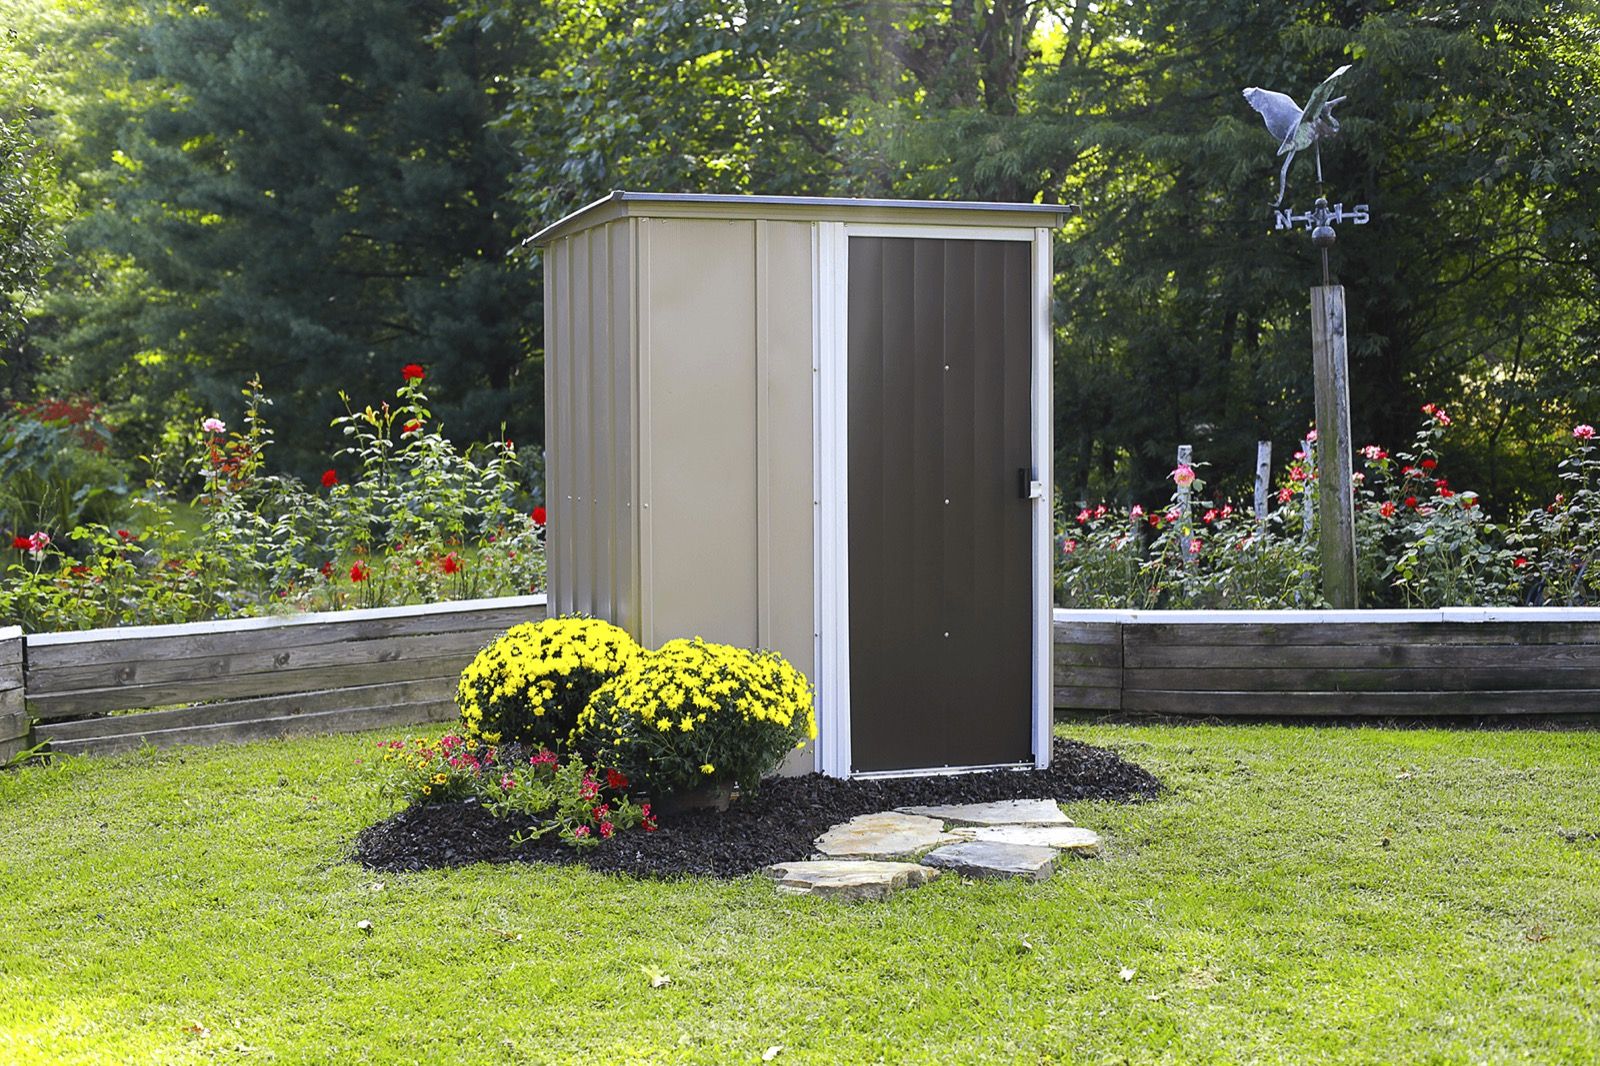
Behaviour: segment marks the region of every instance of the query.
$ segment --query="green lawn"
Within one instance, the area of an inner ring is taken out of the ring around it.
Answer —
[[[762,880],[649,884],[564,869],[478,867],[417,875],[377,876],[344,860],[354,833],[387,812],[354,765],[372,738],[328,738],[74,762],[0,778],[0,1062],[572,1062],[755,1062],[777,1045],[776,1062],[1600,1062],[1600,735],[1273,728],[1072,727],[1068,735],[1112,746],[1158,773],[1171,790],[1149,805],[1080,804],[1068,813],[1108,838],[1105,859],[1072,864],[1044,885],[941,882],[883,903],[851,905],[781,898]]]

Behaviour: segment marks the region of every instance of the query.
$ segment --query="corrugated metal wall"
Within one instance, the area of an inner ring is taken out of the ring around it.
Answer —
[[[548,544],[552,612],[579,612],[605,617],[637,633],[639,624],[639,595],[636,420],[637,386],[635,345],[634,220],[623,220],[581,231],[555,242],[546,251],[546,386]]]

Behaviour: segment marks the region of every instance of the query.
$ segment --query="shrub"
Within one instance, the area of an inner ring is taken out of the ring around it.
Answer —
[[[1551,503],[1524,516],[1515,537],[1514,565],[1521,580],[1527,582],[1529,601],[1539,604],[1578,606],[1600,602],[1600,452],[1594,445],[1595,429],[1582,423],[1571,431],[1577,450],[1560,463],[1560,475],[1568,491],[1558,494]]]
[[[703,784],[733,782],[754,790],[762,776],[776,769],[788,752],[817,737],[811,685],[783,656],[770,652],[757,652],[696,639],[670,641],[655,652],[640,656],[627,670],[601,687],[579,717],[580,741],[599,753],[596,759],[642,784],[652,797],[686,791]]]
[[[565,617],[516,625],[482,649],[462,674],[456,694],[464,735],[491,743],[514,742],[561,751],[568,750],[571,733],[594,692],[640,656],[643,651],[625,631],[603,620],[578,617]]]

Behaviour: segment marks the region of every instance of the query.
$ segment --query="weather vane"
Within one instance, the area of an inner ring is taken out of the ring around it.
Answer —
[[[1244,88],[1243,94],[1247,101],[1262,117],[1269,132],[1279,143],[1277,155],[1285,157],[1280,173],[1277,199],[1273,202],[1276,229],[1283,230],[1302,224],[1310,233],[1313,244],[1323,251],[1324,284],[1327,284],[1327,250],[1337,238],[1333,226],[1346,221],[1360,226],[1371,220],[1368,205],[1358,204],[1347,210],[1341,202],[1330,206],[1322,190],[1323,178],[1320,151],[1321,141],[1334,138],[1341,131],[1332,109],[1345,100],[1344,96],[1330,99],[1334,82],[1351,68],[1348,64],[1339,67],[1314,89],[1305,107],[1301,107],[1287,94],[1255,87]],[[1314,150],[1319,194],[1311,211],[1297,214],[1292,208],[1282,208],[1289,170],[1296,154],[1309,148]]]

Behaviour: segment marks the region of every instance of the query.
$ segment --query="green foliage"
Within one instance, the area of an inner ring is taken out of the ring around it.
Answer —
[[[41,530],[62,532],[83,523],[113,523],[126,511],[129,489],[127,472],[108,450],[112,435],[91,403],[43,402],[0,417],[0,528],[22,533]]]
[[[276,439],[265,414],[272,403],[256,379],[245,390],[245,427],[231,432],[215,416],[188,428],[179,467],[186,473],[176,486],[154,478],[130,502],[123,529],[80,516],[14,536],[45,535],[38,548],[16,544],[0,582],[0,624],[21,624],[31,632],[187,621],[299,609],[336,609],[527,593],[543,586],[543,511],[525,512],[516,449],[503,440],[460,453],[433,420],[419,367],[396,390],[395,401],[341,417],[349,433],[347,479],[333,471],[319,492],[290,475],[270,473],[265,458]],[[186,485],[198,486],[191,507],[178,503]]]
[[[51,238],[43,204],[46,195],[43,186],[50,178],[39,146],[24,124],[0,110],[0,350],[22,327],[24,306],[36,295],[39,278],[51,250]]]
[[[1297,451],[1263,521],[1227,502],[1188,500],[1179,490],[1164,509],[1083,507],[1071,523],[1056,509],[1056,603],[1073,608],[1279,609],[1323,607],[1315,520],[1307,530],[1305,508],[1313,505],[1320,477],[1312,457]],[[1531,516],[1520,534],[1490,522],[1476,492],[1457,490],[1441,475],[1439,455],[1452,420],[1446,410],[1430,403],[1423,408],[1426,419],[1409,449],[1392,455],[1374,444],[1360,449],[1361,469],[1355,473],[1355,522],[1359,599],[1363,607],[1509,606],[1545,594],[1530,586],[1530,559],[1549,559],[1552,571],[1577,573],[1600,536],[1585,516],[1592,500],[1565,517],[1559,504]],[[1205,482],[1195,480],[1190,493],[1201,492]],[[1579,470],[1582,454],[1570,461]]]
[[[115,164],[96,182],[101,202],[73,229],[73,240],[104,264],[57,312],[55,349],[65,381],[89,383],[104,375],[194,395],[195,402],[232,418],[237,412],[234,383],[259,370],[287,402],[275,466],[309,472],[324,451],[333,414],[328,380],[356,380],[380,367],[414,360],[450,372],[439,404],[449,419],[484,428],[506,424],[515,440],[541,438],[540,373],[527,362],[540,303],[525,259],[507,259],[515,228],[503,198],[518,161],[509,141],[491,126],[509,58],[496,37],[473,31],[440,35],[440,9],[393,0],[358,5],[256,0],[250,3],[123,12],[111,18],[105,45],[132,86],[120,109],[86,109],[82,121],[116,123]],[[71,313],[114,304],[119,321]],[[97,127],[85,139],[110,135]]]
[[[600,775],[577,757],[561,761],[547,749],[531,755],[519,746],[490,746],[449,733],[435,740],[426,737],[377,742],[381,757],[373,762],[383,796],[407,804],[477,801],[498,818],[516,817],[527,824],[515,832],[518,843],[553,834],[574,847],[591,847],[621,831],[643,825],[648,831],[656,828],[649,804],[635,806],[621,789],[628,783],[616,775]]]
[[[579,617],[560,617],[515,626],[483,648],[462,673],[456,696],[465,737],[493,743],[522,743],[565,753],[571,749],[573,730],[595,691],[634,662],[643,652],[627,632],[603,620]],[[592,756],[592,748],[578,747]]]
[[[671,640],[657,650],[640,656],[629,668],[599,688],[578,719],[577,740],[597,751],[597,758],[644,785],[652,796],[681,793],[702,785],[731,782],[753,791],[762,777],[776,769],[787,754],[817,737],[810,682],[781,656],[693,639]]]
[[[1600,602],[1600,452],[1593,444],[1595,429],[1582,423],[1572,430],[1576,450],[1559,464],[1563,490],[1550,504],[1527,512],[1512,541],[1518,553],[1513,562],[1531,586],[1529,600],[1540,605],[1586,606]]]

